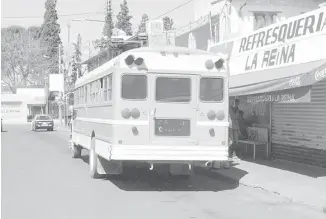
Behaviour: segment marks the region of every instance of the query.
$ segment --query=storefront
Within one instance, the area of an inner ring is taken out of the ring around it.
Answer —
[[[321,49],[326,48],[326,6],[317,10],[303,14],[258,30],[252,33],[228,42],[221,43],[208,48],[212,52],[226,52],[230,53],[228,65],[230,72],[230,95],[239,98],[248,119],[253,119],[261,125],[269,128],[271,146],[270,150],[273,157],[320,166],[326,167],[326,51]]]

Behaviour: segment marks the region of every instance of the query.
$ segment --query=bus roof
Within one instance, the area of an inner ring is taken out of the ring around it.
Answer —
[[[128,51],[137,52],[164,52],[171,53],[175,52],[182,53],[190,53],[196,55],[217,55],[213,53],[212,53],[202,50],[188,48],[184,47],[168,46],[164,46],[160,47],[142,47],[131,50]]]
[[[130,50],[127,51],[114,58],[102,65],[90,72],[81,77],[76,81],[75,88],[77,88],[84,85],[89,82],[95,77],[100,78],[104,76],[109,72],[107,71],[111,71],[114,66],[118,64],[120,59],[131,53],[133,54],[136,53],[181,53],[195,55],[199,55],[218,56],[218,54],[213,53],[202,50],[188,48],[182,47],[168,46],[164,46],[162,47],[142,47]]]

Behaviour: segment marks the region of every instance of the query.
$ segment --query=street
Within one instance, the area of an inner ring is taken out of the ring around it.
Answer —
[[[53,132],[31,132],[29,125],[12,125],[6,124],[2,136],[2,219],[31,218],[54,219],[75,218],[86,219],[117,218],[121,219],[136,218],[174,218],[178,219],[191,218],[251,218],[315,218],[325,218],[325,214],[303,205],[294,203],[277,195],[261,190],[238,185],[212,173],[208,174],[204,172],[199,173],[188,180],[172,179],[162,176],[158,176],[146,169],[129,169],[121,176],[108,179],[91,179],[88,174],[87,153],[83,153],[83,159],[72,159],[67,144],[68,132],[60,129]]]

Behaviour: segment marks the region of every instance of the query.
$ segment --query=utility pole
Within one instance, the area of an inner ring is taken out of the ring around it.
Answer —
[[[58,63],[58,73],[61,74],[61,49],[59,44],[58,46],[58,60],[59,58]],[[59,104],[59,118],[60,124],[62,127],[62,106],[63,105]],[[63,82],[62,80],[63,86],[63,91],[60,91],[60,100],[61,100],[64,94],[64,74],[63,76]]]

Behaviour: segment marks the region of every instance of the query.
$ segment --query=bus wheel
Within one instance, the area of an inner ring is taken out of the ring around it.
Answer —
[[[98,157],[95,151],[95,137],[92,137],[91,141],[91,145],[89,155],[89,172],[91,177],[94,178],[98,178],[99,176],[98,172],[97,171],[97,167]]]
[[[81,152],[82,148],[80,146],[73,144],[72,148],[73,152],[73,153],[72,157],[75,158],[81,158]]]

